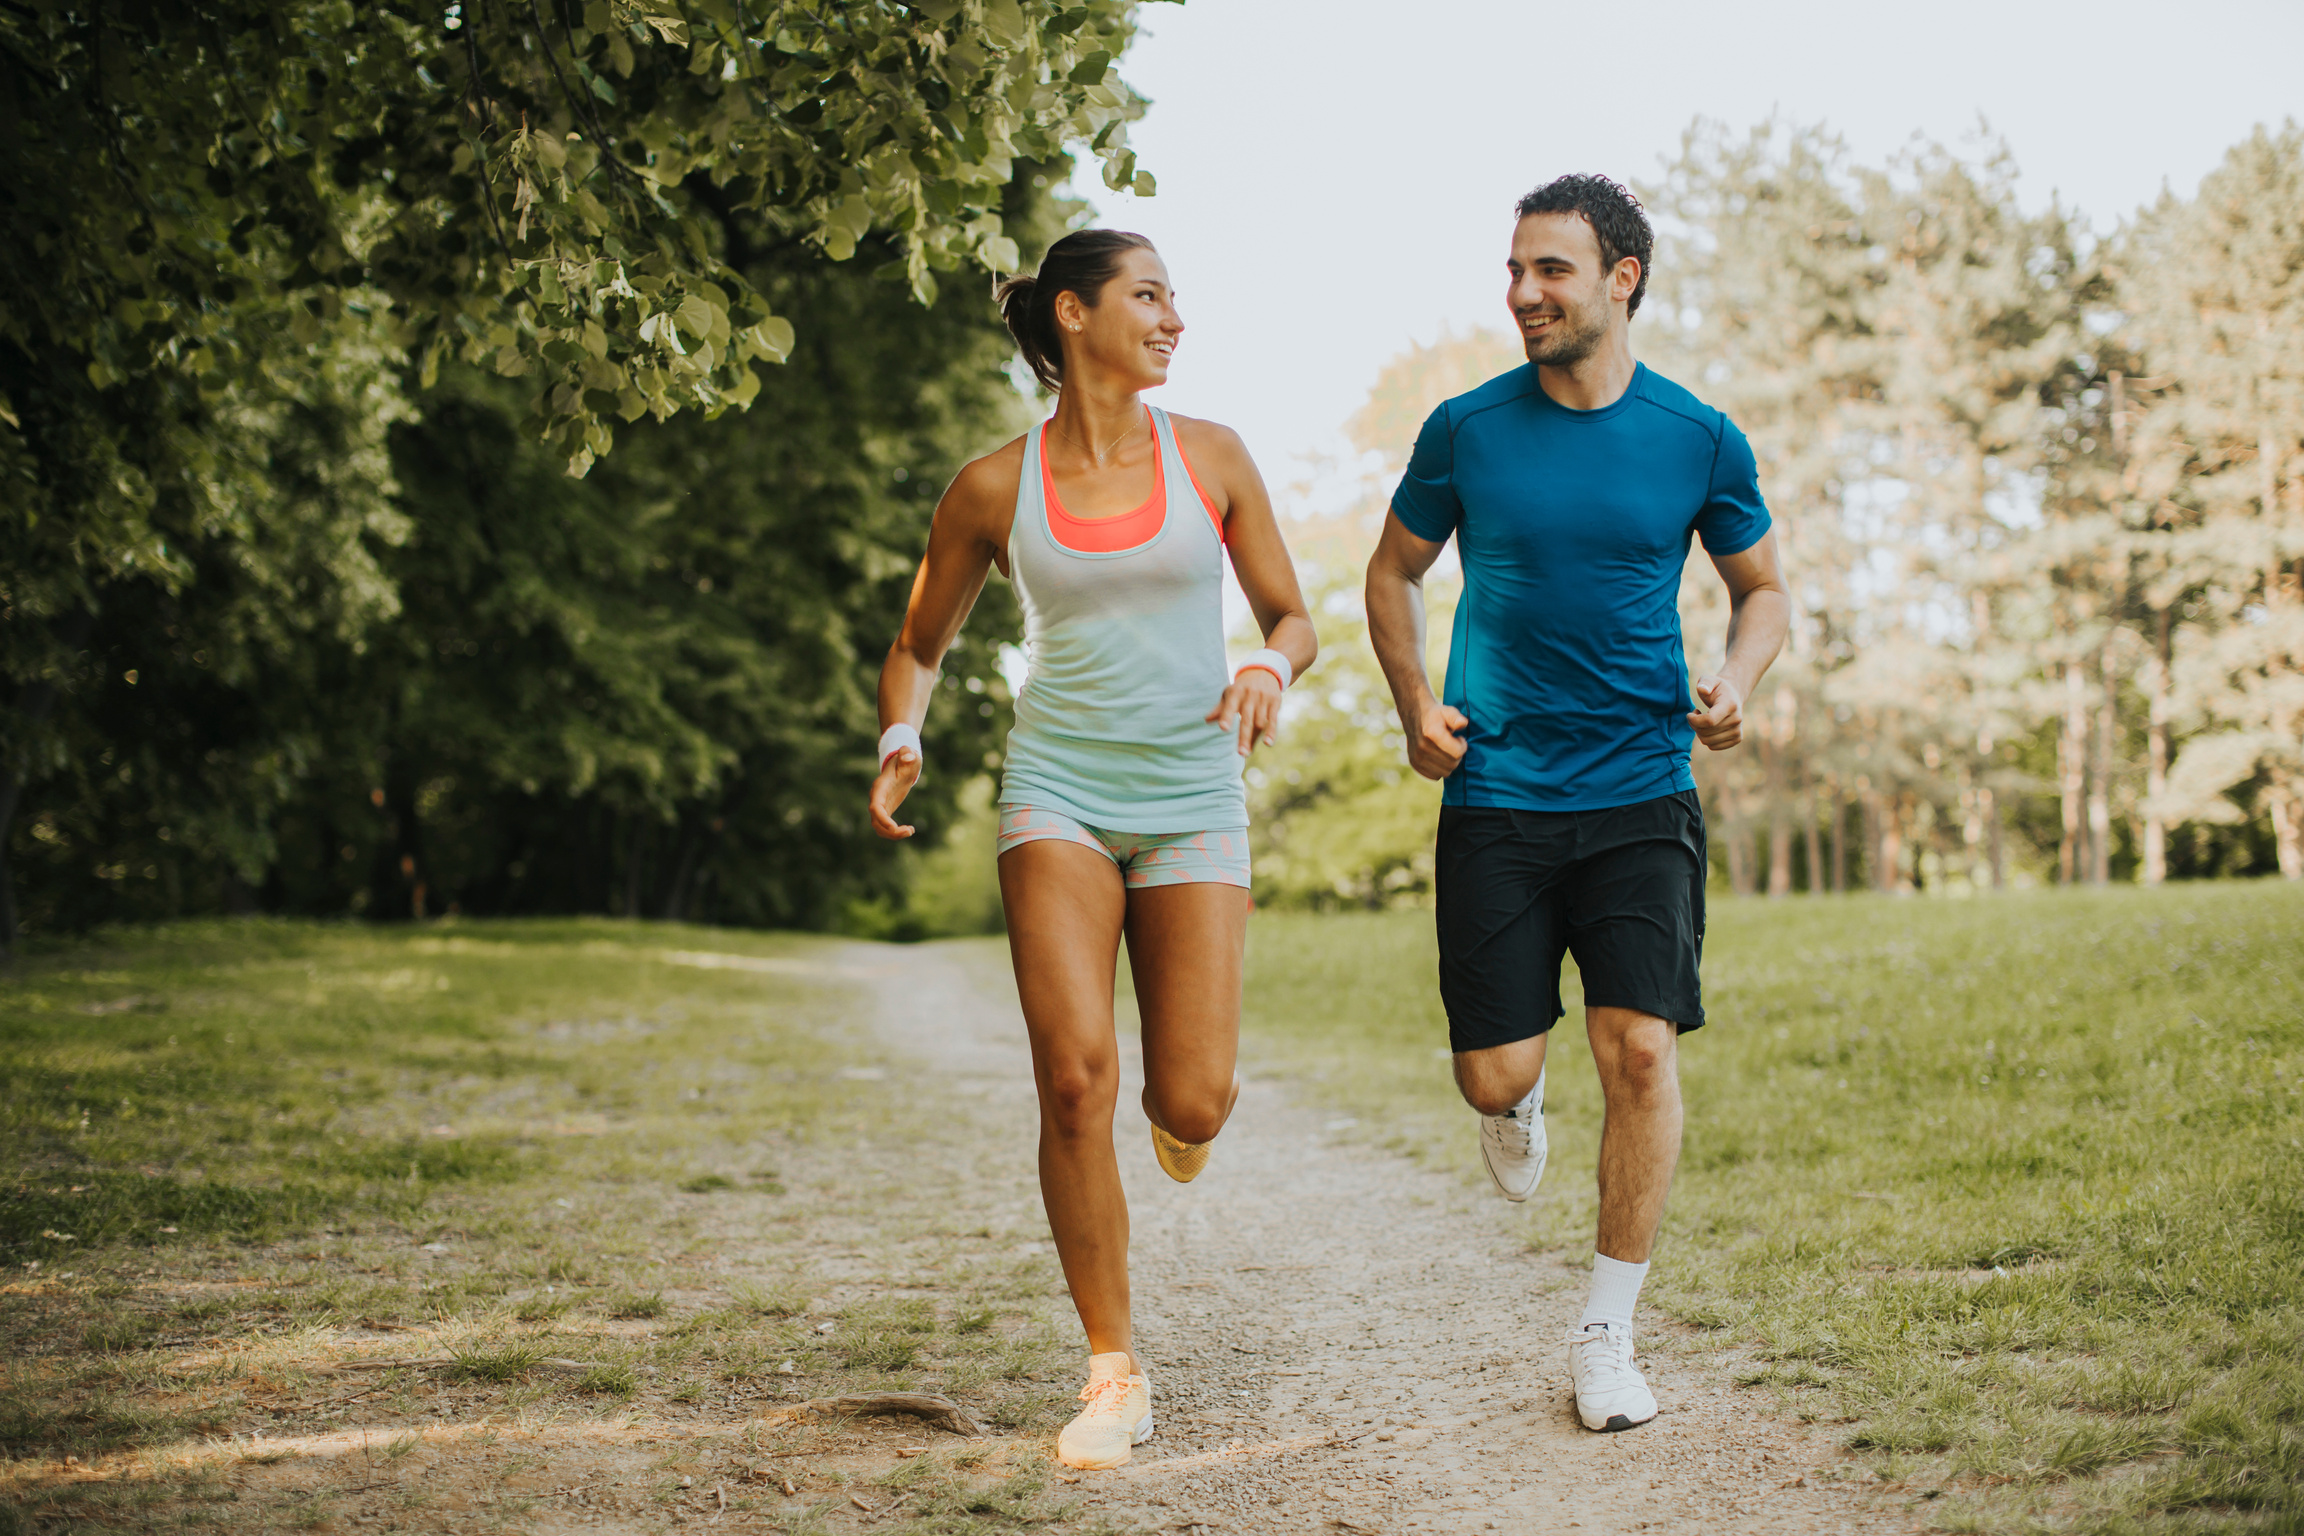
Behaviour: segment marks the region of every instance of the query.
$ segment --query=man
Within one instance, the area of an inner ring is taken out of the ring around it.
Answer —
[[[1440,406],[1424,424],[1367,574],[1367,619],[1419,773],[1445,782],[1435,861],[1440,977],[1459,1091],[1481,1115],[1481,1154],[1501,1194],[1517,1202],[1534,1192],[1546,1155],[1541,1114],[1546,1035],[1560,1016],[1559,961],[1572,952],[1582,975],[1588,1035],[1605,1098],[1595,1262],[1587,1306],[1567,1350],[1580,1420],[1591,1430],[1626,1430],[1654,1418],[1657,1405],[1634,1361],[1632,1318],[1681,1143],[1676,1037],[1703,1024],[1698,975],[1709,852],[1690,765],[1693,738],[1721,751],[1741,740],[1741,708],[1781,646],[1790,611],[1750,446],[1727,418],[1633,360],[1628,329],[1647,285],[1654,235],[1636,198],[1603,176],[1564,176],[1522,198],[1510,248],[1508,300],[1530,363]],[[1676,600],[1692,534],[1700,538],[1732,601],[1726,659],[1689,689]],[[1443,694],[1435,699],[1426,673],[1421,579],[1453,535],[1464,573]]]

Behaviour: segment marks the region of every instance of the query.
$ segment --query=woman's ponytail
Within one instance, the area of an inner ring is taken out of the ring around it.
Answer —
[[[1061,334],[1055,315],[1055,301],[1060,292],[1073,291],[1085,306],[1094,308],[1105,284],[1118,274],[1125,251],[1154,248],[1143,235],[1111,230],[1084,230],[1062,237],[1051,246],[1033,275],[1020,274],[1003,280],[994,293],[1004,321],[1037,381],[1052,394],[1061,389],[1063,361]]]

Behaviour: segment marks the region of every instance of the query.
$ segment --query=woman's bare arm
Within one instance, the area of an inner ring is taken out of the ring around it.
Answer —
[[[883,665],[877,692],[882,731],[897,723],[923,726],[944,656],[959,633],[994,564],[1003,563],[1022,459],[1020,443],[1015,443],[963,467],[937,505],[926,553],[916,575],[902,627]],[[907,746],[889,757],[874,779],[869,801],[872,827],[884,839],[912,837],[915,828],[895,822],[894,814],[922,772],[920,757]]]
[[[1268,647],[1286,657],[1294,676],[1302,676],[1317,658],[1318,641],[1300,585],[1261,475],[1237,432],[1211,422],[1172,417],[1192,468],[1222,515],[1234,570]],[[1239,751],[1245,756],[1258,741],[1270,738],[1278,721],[1281,691],[1277,678],[1259,669],[1247,671],[1227,686],[1207,719],[1239,734]]]

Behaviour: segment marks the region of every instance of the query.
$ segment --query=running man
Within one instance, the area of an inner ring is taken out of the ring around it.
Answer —
[[[1435,852],[1440,981],[1459,1091],[1480,1114],[1482,1158],[1504,1198],[1525,1201],[1541,1177],[1547,1146],[1541,1117],[1546,1038],[1560,1016],[1559,961],[1572,952],[1582,975],[1588,1036],[1605,1098],[1595,1262],[1586,1311],[1567,1343],[1579,1418],[1590,1430],[1625,1430],[1653,1419],[1658,1407],[1634,1361],[1633,1317],[1681,1143],[1676,1037],[1703,1024],[1698,977],[1708,856],[1703,813],[1689,765],[1693,739],[1717,752],[1740,742],[1742,708],[1785,638],[1790,608],[1749,443],[1726,417],[1633,360],[1628,332],[1649,278],[1653,231],[1632,194],[1603,176],[1567,176],[1523,197],[1510,244],[1508,301],[1529,363],[1437,408],[1423,426],[1366,576],[1366,613],[1418,773],[1445,781]],[[1676,602],[1693,534],[1727,586],[1732,610],[1724,663],[1689,686]],[[1464,575],[1442,698],[1426,677],[1422,578],[1453,535]]]
[[[1148,408],[1138,395],[1165,382],[1182,326],[1163,261],[1141,235],[1084,230],[1055,242],[1036,273],[1001,285],[1002,313],[1026,360],[1058,402],[1046,423],[962,469],[938,506],[903,626],[880,677],[881,768],[869,796],[874,829],[889,839],[913,834],[894,814],[922,771],[921,728],[944,657],[995,564],[1014,585],[1025,615],[1028,670],[1005,755],[997,848],[1002,897],[1041,1105],[1040,1182],[1058,1253],[1090,1347],[1083,1410],[1059,1435],[1059,1459],[1073,1468],[1116,1468],[1154,1431],[1151,1390],[1131,1332],[1128,1213],[1112,1141],[1119,1071],[1113,1009],[1117,948],[1125,935],[1142,1019],[1144,1105],[1160,1167],[1185,1183],[1199,1174],[1233,1106],[1250,870],[1242,763],[1277,721],[1283,689],[1315,659],[1316,637],[1263,482],[1232,430]],[[1220,583],[1227,553],[1268,647],[1227,668]]]

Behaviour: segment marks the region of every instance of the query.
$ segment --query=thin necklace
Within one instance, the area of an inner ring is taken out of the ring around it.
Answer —
[[[1056,429],[1059,435],[1081,447],[1098,469],[1109,466],[1110,458],[1098,458],[1094,450],[1058,425]],[[1110,453],[1116,455],[1119,450],[1142,424],[1140,417],[1124,436],[1113,444]],[[1050,419],[1050,424],[1055,426],[1055,420],[1053,414]]]

